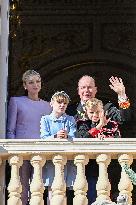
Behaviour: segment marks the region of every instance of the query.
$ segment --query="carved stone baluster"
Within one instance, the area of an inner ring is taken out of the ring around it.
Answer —
[[[132,204],[132,197],[131,199],[132,194],[133,186],[131,182],[131,181],[128,176],[122,168],[120,183],[119,181],[118,188],[120,192],[120,194],[127,194],[129,198],[128,201],[129,204]],[[119,156],[118,160],[120,165],[122,166],[126,163],[129,167],[131,165],[133,161],[133,157],[131,155],[125,154],[123,154]]]
[[[30,185],[31,197],[30,201],[30,205],[44,205],[43,196],[44,190],[44,186],[42,178],[42,168],[44,165],[46,161],[45,157],[44,157],[40,155],[36,155],[31,157],[31,163],[34,168],[34,172],[32,181]]]
[[[11,177],[8,187],[9,194],[8,205],[22,205],[21,198],[20,200],[21,195],[20,193],[22,192],[22,188],[20,180],[19,171],[20,166],[23,164],[23,158],[20,156],[11,156],[9,159],[9,163],[11,166]]]
[[[76,205],[86,205],[88,204],[88,200],[86,196],[86,193],[88,189],[88,186],[85,174],[85,166],[88,162],[89,161],[88,156],[80,154],[76,156],[74,160],[74,163],[77,167],[77,173],[75,181],[73,188],[75,192],[75,196],[73,200],[73,204]]]
[[[52,197],[50,201],[50,204],[53,205],[66,205],[66,184],[64,180],[64,165],[66,164],[67,160],[68,159],[64,156],[60,155],[55,155],[53,158],[53,162],[55,166],[55,175],[52,185],[51,190],[52,188]]]
[[[99,155],[98,155],[96,159],[97,163],[99,166],[99,175],[98,180],[96,186],[97,193],[97,197],[96,201],[109,200],[110,202],[110,193],[111,187],[108,177],[107,168],[110,163],[111,159],[109,155],[105,154],[101,154]]]

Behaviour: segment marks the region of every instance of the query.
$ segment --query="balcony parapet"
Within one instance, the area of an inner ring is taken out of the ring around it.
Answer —
[[[107,169],[112,159],[117,159],[121,167],[125,162],[129,167],[136,157],[136,139],[125,138],[123,139],[106,139],[102,141],[98,139],[82,139],[76,138],[71,141],[66,139],[34,140],[26,139],[28,140],[18,139],[0,139],[0,162],[8,160],[11,167],[11,177],[10,182],[8,188],[9,194],[8,205],[21,205],[21,195],[22,187],[20,181],[19,173],[19,169],[22,164],[23,160],[30,160],[31,163],[34,169],[34,173],[33,178],[30,185],[31,196],[30,205],[44,205],[43,198],[44,187],[42,179],[42,168],[47,160],[52,160],[55,168],[55,175],[54,180],[52,186],[52,198],[49,205],[66,205],[66,185],[64,179],[64,174],[63,172],[64,166],[67,162],[67,160],[73,160],[77,168],[77,173],[74,185],[73,187],[75,196],[73,200],[73,205],[87,205],[88,201],[86,195],[88,188],[88,186],[85,175],[85,165],[88,163],[89,159],[95,159],[99,167],[99,175],[96,187],[97,193],[97,197],[96,201],[100,202],[105,200],[110,202],[110,193],[111,185],[108,176]],[[131,182],[127,174],[126,174],[122,168],[120,181],[118,185],[118,189],[121,194],[127,194],[128,198],[128,203],[131,205],[132,203],[132,193],[133,187]]]

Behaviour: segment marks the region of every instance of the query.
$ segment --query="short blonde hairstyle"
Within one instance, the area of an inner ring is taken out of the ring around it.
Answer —
[[[39,73],[37,71],[33,70],[28,70],[23,74],[22,79],[23,83],[27,83],[26,82],[30,76],[38,76],[41,80],[41,77]]]
[[[86,109],[87,108],[94,109],[100,108],[99,107],[103,109],[103,105],[102,101],[96,98],[92,98],[88,100],[85,104]]]
[[[51,102],[56,100],[58,102],[63,102],[67,104],[69,103],[70,99],[68,95],[63,91],[58,91],[54,93],[51,98]]]

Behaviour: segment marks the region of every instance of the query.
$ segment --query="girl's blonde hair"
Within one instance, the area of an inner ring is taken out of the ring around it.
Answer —
[[[103,105],[102,101],[96,98],[91,98],[93,99],[89,99],[85,104],[85,107],[88,108],[93,109],[102,108],[103,110]]]
[[[63,91],[58,91],[54,93],[51,98],[51,101],[55,101],[56,100],[58,102],[63,102],[68,104],[70,100],[69,96]]]
[[[23,74],[22,79],[23,83],[27,83],[26,82],[30,76],[35,76],[35,75],[39,77],[41,80],[41,77],[39,73],[37,71],[33,70],[28,70]]]

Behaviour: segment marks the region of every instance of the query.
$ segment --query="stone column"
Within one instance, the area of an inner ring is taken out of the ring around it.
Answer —
[[[110,163],[111,159],[109,155],[105,154],[101,154],[97,156],[96,160],[99,166],[99,175],[98,180],[96,186],[97,193],[97,197],[96,201],[109,200],[110,202],[110,193],[111,187],[108,177],[107,168]]]
[[[66,184],[64,180],[64,165],[65,165],[67,160],[66,156],[63,156],[58,154],[53,157],[53,162],[55,166],[55,175],[53,183],[51,188],[52,190],[52,197],[50,201],[50,205],[66,205]]]
[[[119,181],[118,188],[120,192],[120,194],[127,194],[129,198],[128,201],[129,204],[132,204],[132,192],[131,194],[133,187],[133,186],[130,179],[129,178],[125,171],[122,168],[121,174],[120,183]],[[133,160],[133,159],[132,155],[127,154],[123,154],[121,155],[120,155],[118,159],[119,163],[121,166],[121,167],[126,163],[129,167],[132,164]]]
[[[30,205],[44,205],[43,196],[44,190],[44,186],[42,176],[42,168],[44,165],[46,161],[45,157],[44,157],[40,155],[35,155],[31,157],[31,163],[34,168],[34,172],[32,181],[30,187],[31,194]]]
[[[21,198],[20,200],[21,195],[20,193],[22,192],[22,188],[20,180],[19,171],[20,166],[23,164],[23,158],[20,156],[11,156],[9,159],[9,163],[11,166],[11,177],[8,187],[9,194],[8,205],[22,205]]]
[[[0,157],[0,178],[3,179],[4,177],[3,172],[1,172],[2,165],[1,167],[2,163],[2,159]],[[2,196],[4,193],[3,194],[4,190],[3,183],[0,182],[0,195]],[[3,197],[0,197],[0,204],[3,204]],[[3,180],[2,179],[2,181],[3,181]]]
[[[5,134],[6,126],[6,119],[7,113],[6,115],[7,107],[7,90],[8,72],[8,52],[9,45],[8,47],[9,23],[9,14],[8,16],[9,10],[9,0],[1,0],[0,3],[1,10],[0,17],[0,113],[2,121],[1,119],[0,122],[0,138],[6,138]],[[0,192],[0,205],[4,205],[5,203],[5,163],[3,163],[0,170],[1,173],[0,174],[2,177],[0,177],[0,183],[3,188],[2,192]]]
[[[86,196],[86,193],[88,189],[88,186],[85,174],[85,166],[88,162],[89,160],[88,156],[81,154],[75,156],[74,163],[77,167],[77,173],[75,181],[73,188],[75,192],[75,196],[73,200],[73,204],[76,205],[86,205],[88,204],[88,200]]]

